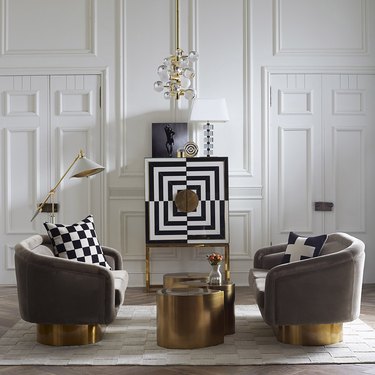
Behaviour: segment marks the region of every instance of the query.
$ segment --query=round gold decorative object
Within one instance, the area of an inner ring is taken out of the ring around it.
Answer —
[[[189,189],[185,189],[180,191],[176,194],[175,201],[175,202],[177,209],[181,212],[191,212],[195,211],[199,203],[199,199],[197,194],[193,191]]]
[[[193,157],[197,155],[199,150],[197,144],[191,141],[189,141],[184,145],[184,149],[186,157]]]
[[[45,345],[58,346],[64,346],[83,345],[92,344],[98,342],[102,339],[102,329],[99,324],[87,325],[73,325],[69,324],[65,325],[61,324],[37,324],[37,342]]]
[[[285,325],[273,327],[275,335],[279,341],[287,344],[311,346],[318,346],[334,344],[342,341],[343,337],[343,323],[334,323],[332,324],[318,324],[296,325]]]
[[[224,310],[223,305],[224,295],[223,291],[205,290],[201,288],[176,288],[168,289],[164,288],[157,292],[157,344],[162,347],[169,348],[188,349],[199,348],[221,344],[224,342]]]

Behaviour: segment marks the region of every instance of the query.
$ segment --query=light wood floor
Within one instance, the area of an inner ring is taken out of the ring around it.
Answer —
[[[153,375],[157,374],[170,375],[180,374],[187,375],[214,375],[227,374],[234,375],[238,374],[269,375],[279,374],[296,375],[302,374],[321,375],[325,374],[336,375],[348,375],[357,374],[375,375],[375,364],[363,364],[361,365],[279,365],[257,366],[170,366],[166,367],[156,366],[0,366],[0,374],[29,375],[93,375],[142,374]],[[15,287],[5,286],[0,286],[0,337],[10,327],[20,319],[18,309],[17,291]],[[364,286],[363,290],[361,314],[360,318],[375,329],[375,284]],[[124,304],[141,305],[155,305],[155,292],[146,293],[142,288],[128,288]],[[236,304],[255,304],[254,298],[249,287],[236,287]]]

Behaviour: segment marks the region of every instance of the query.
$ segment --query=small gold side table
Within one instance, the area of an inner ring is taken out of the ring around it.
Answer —
[[[200,280],[193,280],[182,283],[189,287],[200,288],[204,288],[212,290],[220,290],[224,292],[224,313],[225,317],[224,322],[225,329],[224,330],[225,335],[235,334],[235,283],[228,281],[223,281],[221,285],[214,285],[199,281]]]
[[[165,274],[163,278],[164,288],[201,288],[215,290],[220,290],[224,292],[224,298],[225,330],[225,335],[231,334],[235,334],[235,283],[228,281],[223,281],[221,285],[214,285],[208,284],[208,274],[206,273],[180,272],[182,273],[171,273]]]
[[[212,290],[200,288],[174,288],[170,289],[164,288],[157,291],[157,345],[167,348],[189,349],[206,347],[220,344],[224,342],[224,291]]]

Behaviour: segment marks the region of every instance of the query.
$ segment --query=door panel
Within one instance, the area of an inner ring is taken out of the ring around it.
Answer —
[[[0,144],[4,146],[0,148],[0,165],[2,166],[0,176],[0,189],[1,193],[0,206],[0,263],[0,283],[15,283],[14,264],[14,244],[36,231],[36,223],[29,222],[35,210],[34,203],[37,197],[48,185],[49,175],[39,173],[48,170],[48,157],[47,153],[48,147],[46,142],[47,136],[48,113],[47,109],[48,97],[48,77],[34,76],[0,76]]]
[[[278,101],[270,107],[269,154],[270,166],[270,210],[271,238],[273,243],[285,242],[290,230],[306,235],[337,232],[347,232],[363,240],[366,246],[365,282],[375,282],[372,270],[375,270],[375,223],[375,170],[374,166],[375,154],[375,75],[350,74],[304,75],[304,79],[297,80],[291,74],[271,74],[272,98],[278,97]],[[333,202],[333,211],[314,211],[313,204],[317,201]],[[290,95],[288,99],[282,99],[285,94]],[[299,80],[301,88],[294,85]]]
[[[53,182],[58,180],[68,168],[78,153],[82,149],[88,158],[102,164],[99,95],[100,77],[95,75],[74,75],[70,76],[57,76],[51,77],[50,92],[54,110],[51,114],[51,132],[53,136],[52,158],[55,166],[55,173],[53,177]],[[98,174],[88,178],[65,178],[62,183],[56,195],[56,201],[60,203],[61,208],[57,218],[60,222],[69,223],[77,222],[89,214],[93,214],[98,232],[102,226],[101,219],[101,210],[103,174]]]
[[[375,131],[374,133],[375,113],[374,109],[375,97],[375,77],[371,75],[323,75],[323,100],[328,104],[322,119],[325,129],[326,148],[325,153],[325,197],[335,203],[334,211],[330,214],[326,214],[326,225],[327,231],[339,231],[350,232],[357,235],[366,233],[366,211],[374,207],[373,192],[374,183],[373,174]]]
[[[318,75],[294,74],[274,74],[272,78],[272,104],[270,110],[270,142],[269,146],[270,156],[269,180],[270,184],[270,216],[272,239],[273,243],[285,242],[290,231],[295,231],[307,235],[321,230],[322,223],[313,213],[313,200],[321,200],[322,195],[321,154],[321,127],[314,124],[320,123],[321,111],[321,79]]]
[[[46,233],[42,223],[50,218],[47,213],[40,213],[33,222],[30,221],[38,205],[56,183],[82,148],[90,159],[102,164],[101,139],[101,120],[99,102],[100,77],[95,75],[79,76],[0,76],[0,143],[5,146],[0,148],[0,165],[5,166],[0,171],[0,213],[0,284],[15,284],[14,261],[14,247],[17,242],[35,233]],[[103,199],[103,174],[86,179],[69,179],[69,174],[57,190],[55,200],[61,203],[61,212],[57,214],[56,220],[68,223],[76,222],[91,213],[95,216],[96,226],[100,234]]]

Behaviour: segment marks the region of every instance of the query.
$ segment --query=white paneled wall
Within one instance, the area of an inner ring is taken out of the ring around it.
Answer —
[[[99,73],[102,80],[101,131],[93,138],[87,138],[82,127],[73,130],[74,118],[67,116],[61,118],[71,118],[69,131],[51,135],[65,160],[64,144],[89,144],[99,149],[107,168],[102,184],[104,201],[99,211],[102,241],[121,250],[129,273],[131,285],[144,285],[144,157],[151,157],[151,123],[156,122],[187,122],[190,104],[183,99],[176,103],[164,100],[163,96],[153,91],[153,83],[157,78],[156,70],[166,56],[174,50],[175,0],[0,0],[1,13],[0,24],[0,75],[76,74],[84,71]],[[200,55],[195,83],[199,97],[226,97],[231,121],[215,126],[215,156],[229,156],[231,257],[232,277],[237,284],[245,284],[254,252],[271,240],[269,209],[269,133],[267,129],[270,73],[311,73],[375,71],[375,3],[371,0],[181,0],[181,46],[184,50],[197,49]],[[29,189],[12,180],[14,168],[25,168],[24,160],[28,161],[25,172],[31,180],[38,172],[36,159],[41,152],[34,129],[7,126],[2,132],[0,154],[6,171],[0,174],[0,185],[5,187],[5,180],[18,187],[14,190],[22,199],[15,201],[9,191],[0,191],[6,206],[19,204],[18,210],[30,204]],[[152,270],[156,283],[164,272],[183,270],[209,271],[202,250],[166,250],[153,256]],[[36,111],[42,100],[35,92],[26,97],[18,97],[14,91],[3,97],[6,114],[13,115],[10,103],[17,101],[30,114]],[[348,96],[344,91],[336,90],[335,111],[361,111],[361,90]],[[351,139],[360,148],[361,132],[343,132],[338,128],[334,136],[339,160],[341,151]],[[309,141],[310,134],[301,130],[298,134],[286,131],[282,138],[291,146]],[[30,226],[29,222],[15,222],[5,209],[1,211],[0,225],[11,229]],[[0,244],[0,265],[12,267],[12,244]],[[202,150],[202,125],[189,124],[189,138],[197,143]],[[75,111],[69,104],[69,87],[59,97],[60,113]],[[281,100],[285,111],[296,100],[292,91],[272,100]],[[92,112],[90,94],[82,92],[81,112]],[[307,91],[300,105],[300,111],[311,111],[313,104]],[[64,208],[77,204],[66,190]],[[16,154],[10,149],[15,139],[24,146]],[[64,219],[73,220],[65,210]],[[368,272],[368,281],[375,281]],[[307,185],[304,193],[310,194]]]

